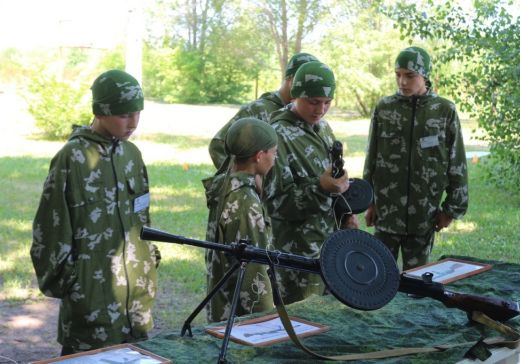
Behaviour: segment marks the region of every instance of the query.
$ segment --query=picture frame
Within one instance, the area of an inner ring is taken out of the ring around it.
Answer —
[[[476,262],[452,258],[447,258],[437,261],[404,271],[408,275],[420,277],[427,272],[433,273],[433,281],[444,284],[450,283],[491,269],[493,265]]]
[[[172,364],[172,361],[168,359],[143,349],[131,344],[125,343],[88,351],[63,356],[50,359],[33,362],[30,364],[47,364],[51,363],[68,364],[78,364],[106,362],[115,363],[126,363],[131,362],[137,364],[141,363],[152,364]]]
[[[290,340],[290,338],[285,329],[277,313],[248,320],[241,321],[233,326],[231,331],[230,340],[243,345],[252,346],[269,346],[273,344]],[[298,337],[305,337],[315,335],[329,330],[328,326],[299,318],[289,316],[290,320],[295,332]],[[209,334],[218,338],[224,338],[225,326],[216,326],[214,327],[208,327],[204,330]]]

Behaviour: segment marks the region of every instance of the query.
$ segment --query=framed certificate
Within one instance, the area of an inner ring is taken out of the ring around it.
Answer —
[[[291,340],[277,314],[274,314],[240,322],[234,325],[231,331],[230,340],[244,345],[255,346],[268,346],[280,342]],[[312,322],[302,319],[294,317],[290,317],[293,328],[298,337],[304,337],[318,334],[322,332],[328,331],[329,327],[324,325]],[[224,338],[225,326],[207,327],[206,332],[218,338]]]
[[[408,270],[404,271],[408,275],[420,277],[425,273],[429,272],[433,274],[433,281],[445,284],[471,276],[488,270],[492,268],[493,265],[457,259],[447,258],[441,260]]]
[[[50,363],[71,364],[107,363],[115,364],[119,363],[148,364],[172,364],[170,360],[130,344],[120,344],[99,349],[73,354],[59,357],[51,359],[34,362],[31,364],[46,364]]]

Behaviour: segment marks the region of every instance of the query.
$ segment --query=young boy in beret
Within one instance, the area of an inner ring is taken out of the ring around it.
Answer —
[[[429,54],[423,48],[409,47],[400,52],[395,61],[395,72],[398,92],[381,100],[375,108],[370,126],[368,150],[364,168],[364,178],[372,184],[374,191],[374,203],[367,211],[365,217],[368,226],[375,226],[375,236],[386,244],[396,259],[401,251],[404,271],[427,263],[433,246],[435,232],[447,227],[454,218],[461,218],[466,212],[468,205],[467,165],[461,127],[455,105],[450,101],[437,95],[432,89],[430,78],[432,66]]]
[[[299,67],[294,77],[291,89],[292,102],[281,111],[273,114],[270,122],[279,137],[278,156],[275,165],[267,176],[265,184],[266,202],[273,226],[274,248],[283,252],[318,258],[322,244],[329,235],[340,227],[336,220],[332,206],[334,197],[346,191],[349,187],[347,172],[341,178],[333,178],[331,171],[331,147],[336,139],[330,126],[324,118],[329,109],[334,96],[335,86],[335,78],[331,68],[320,62],[308,62]],[[277,269],[282,297],[285,304],[302,300],[313,294],[323,294],[326,289],[320,275],[292,270]],[[351,214],[343,227],[357,228],[357,217]]]
[[[256,248],[267,248],[272,241],[271,225],[261,200],[261,191],[258,191],[254,176],[265,176],[274,164],[277,152],[277,136],[273,128],[266,122],[253,118],[242,118],[235,122],[229,129],[226,136],[225,147],[228,156],[226,162],[229,167],[224,173],[218,173],[213,177],[203,181],[206,191],[209,214],[206,240],[226,244],[237,242],[241,239],[249,240]],[[245,272],[236,312],[239,316],[273,309],[272,291],[265,264],[249,263]],[[208,307],[207,316],[209,322],[226,320],[230,316],[231,304],[238,275],[236,271],[224,286],[213,297]],[[228,256],[224,253],[208,249],[206,253],[207,277],[207,287],[208,293],[235,263],[236,259]]]
[[[119,70],[110,70],[97,77],[91,88],[94,119],[89,127],[76,127],[68,141],[51,161],[49,171],[33,224],[33,240],[30,252],[40,289],[47,296],[61,299],[58,328],[58,341],[63,346],[62,355],[145,339],[153,324],[151,311],[157,287],[156,267],[159,255],[154,245],[139,239],[141,226],[149,223],[149,182],[146,168],[138,148],[127,140],[137,127],[144,102],[142,90],[136,79],[127,73]]]

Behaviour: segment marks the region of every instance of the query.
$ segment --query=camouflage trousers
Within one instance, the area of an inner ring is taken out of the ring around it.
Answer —
[[[401,250],[403,265],[403,270],[409,269],[426,264],[433,247],[435,233],[433,229],[428,233],[424,235],[408,235],[390,234],[376,230],[374,234],[375,237],[383,242],[389,249],[397,261],[399,254],[399,250]]]

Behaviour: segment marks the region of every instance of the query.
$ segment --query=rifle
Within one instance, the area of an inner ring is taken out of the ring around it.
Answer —
[[[242,262],[254,262],[262,264],[273,265],[296,270],[309,272],[321,275],[326,285],[339,300],[354,308],[367,310],[379,308],[382,306],[370,303],[365,306],[363,302],[351,304],[348,296],[354,294],[350,292],[339,292],[333,287],[337,287],[334,277],[324,272],[326,267],[322,267],[323,257],[318,259],[253,247],[247,241],[241,240],[237,243],[223,244],[186,238],[149,227],[143,227],[141,233],[141,239],[147,240],[191,245],[224,252],[235,257]],[[469,319],[474,311],[480,311],[492,319],[500,321],[505,321],[520,315],[520,304],[516,301],[454,292],[446,289],[443,284],[432,281],[433,273],[426,273],[420,278],[404,273],[398,275],[398,291],[420,297],[428,297],[441,302],[448,308],[455,308],[466,312]],[[385,247],[381,242],[368,233],[353,229],[336,231],[325,241],[321,249],[321,255],[330,256],[327,249],[336,244],[338,239],[356,244],[368,238],[373,246],[378,243]],[[387,267],[383,267],[387,276],[393,274]],[[361,255],[371,254],[371,250],[363,251]],[[335,249],[333,259],[337,261],[337,249]],[[335,266],[332,270],[337,273],[342,274]],[[339,258],[340,263],[347,263],[347,256],[343,262]],[[390,291],[391,300],[395,294]],[[393,281],[387,281],[388,285],[392,285]],[[369,291],[370,295],[378,293]],[[376,252],[381,255],[381,250]],[[340,277],[342,281],[346,277]],[[349,252],[348,256],[354,255]]]

